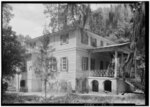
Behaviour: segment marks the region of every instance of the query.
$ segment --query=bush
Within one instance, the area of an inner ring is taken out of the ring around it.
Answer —
[[[70,93],[72,91],[71,84],[71,83],[64,80],[60,81],[56,81],[52,83],[49,83],[48,90],[48,91],[53,92],[65,92]]]
[[[7,82],[3,82],[2,86],[2,90],[4,94],[5,92],[6,90],[7,92],[8,87],[8,83]]]

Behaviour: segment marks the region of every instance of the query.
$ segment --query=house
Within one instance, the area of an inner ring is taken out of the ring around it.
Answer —
[[[55,51],[51,53],[50,51],[50,56],[53,55],[53,62],[57,62],[56,64],[52,66],[53,70],[57,70],[55,71],[58,72],[57,78],[53,79],[48,82],[52,85],[48,85],[47,87],[49,87],[49,90],[68,90],[68,88],[76,92],[105,92],[103,91],[114,93],[120,93],[125,91],[126,90],[125,83],[123,80],[123,72],[120,68],[121,65],[127,56],[127,55],[130,51],[128,48],[129,43],[116,44],[116,43],[98,35],[93,33],[88,30],[82,30],[78,28],[74,28],[76,29],[69,29],[65,32],[61,31],[55,33],[50,36],[50,41],[49,46],[55,49]],[[32,68],[34,65],[33,61],[34,62],[37,57],[38,48],[41,44],[40,39],[43,37],[39,37],[32,40],[30,45],[28,48],[28,52],[30,55],[27,59],[26,64],[27,68],[25,72],[18,76],[16,80],[18,81],[16,86],[20,91],[35,92],[41,92],[43,89],[43,82],[36,75],[33,69]]]

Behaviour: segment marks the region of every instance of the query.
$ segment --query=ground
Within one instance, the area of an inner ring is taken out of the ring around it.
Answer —
[[[139,105],[144,105],[145,103],[145,98],[144,94],[141,94],[127,93],[123,95],[119,94],[119,95],[100,94],[93,93],[89,94],[80,94],[74,93],[66,94],[62,94],[56,95],[56,93],[54,97],[54,95],[49,95],[47,99],[45,100],[44,101],[44,97],[39,95],[40,94],[34,94],[14,93],[5,93],[7,94],[3,95],[2,103],[5,104],[13,104],[17,103],[21,104],[28,103],[78,103],[86,103],[90,104],[95,103],[102,103],[106,104],[115,103],[133,103]]]

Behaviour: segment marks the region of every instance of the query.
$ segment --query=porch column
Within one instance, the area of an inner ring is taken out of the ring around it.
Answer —
[[[88,74],[90,77],[91,65],[91,60],[90,62],[91,58],[91,52],[89,52],[88,59],[88,69],[89,73]]]
[[[124,75],[123,67],[122,69],[123,65],[123,53],[121,53],[121,69],[122,77],[124,76],[123,73]]]
[[[117,78],[117,68],[118,60],[117,59],[118,53],[119,52],[115,51],[115,66],[114,73],[114,77]]]

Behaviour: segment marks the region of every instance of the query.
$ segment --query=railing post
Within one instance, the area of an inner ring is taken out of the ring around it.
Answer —
[[[115,66],[114,73],[114,77],[117,78],[117,68],[118,60],[117,59],[118,53],[119,52],[115,51]]]

